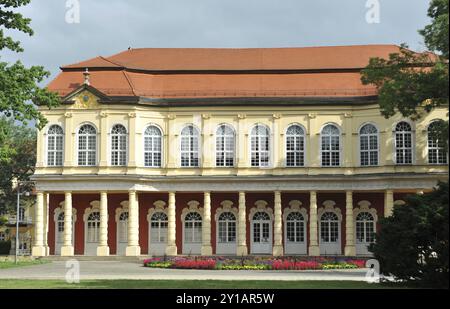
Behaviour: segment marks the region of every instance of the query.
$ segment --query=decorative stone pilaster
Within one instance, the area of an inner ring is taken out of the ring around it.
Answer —
[[[45,256],[46,252],[44,245],[43,237],[44,231],[44,194],[41,192],[37,192],[36,196],[37,196],[36,206],[35,221],[35,240],[34,245],[32,249],[32,256],[40,257]],[[18,221],[18,213],[16,218]]]
[[[136,166],[136,139],[137,117],[137,113],[135,112],[130,112],[128,115],[129,119],[128,124],[129,128],[128,137],[129,135],[129,140],[128,165],[129,168],[135,168]]]
[[[50,255],[50,249],[48,243],[48,234],[49,214],[49,195],[48,193],[44,193],[44,200],[43,198],[44,206],[44,230],[43,241],[46,253],[46,257]]]
[[[204,192],[204,200],[203,215],[202,236],[202,240],[201,255],[205,256],[209,256],[212,255],[211,236],[211,199],[210,192]]]
[[[176,201],[175,192],[169,192],[168,207],[168,241],[166,249],[166,255],[171,256],[176,256],[177,254],[176,237]]]
[[[67,145],[73,145],[73,138],[72,134],[73,128],[73,121],[72,112],[66,112],[64,116],[65,116],[64,131],[64,144]],[[64,166],[65,168],[74,166],[73,165],[73,148],[75,147],[64,147]]]
[[[394,205],[394,194],[392,190],[389,190],[385,191],[384,210],[384,216],[387,217],[392,216],[393,209]]]
[[[282,229],[282,209],[281,192],[279,191],[275,191],[274,196],[274,237],[273,256],[282,256],[283,254]]]
[[[107,192],[101,192],[100,205],[100,226],[99,241],[99,245],[97,248],[97,256],[108,256],[109,254],[108,237],[108,199]]]
[[[245,192],[239,192],[239,199],[238,222],[238,237],[237,256],[244,256],[248,255],[248,251],[246,237],[246,205]]]
[[[125,255],[128,256],[140,256],[139,235],[139,207],[137,197],[137,193],[134,191],[129,191],[129,206],[128,229],[128,244]]]
[[[74,254],[74,249],[72,241],[72,237],[73,233],[72,231],[73,227],[72,224],[73,220],[72,215],[72,193],[70,192],[66,192],[65,194],[64,209],[64,242],[62,247],[61,248],[61,256],[73,256]]]
[[[317,194],[315,191],[311,191],[310,194],[310,223],[309,238],[310,236],[309,255],[312,256],[319,256],[320,254],[320,250],[318,244],[317,212]]]
[[[355,256],[356,254],[355,248],[354,233],[354,221],[353,206],[353,202],[352,191],[347,191],[346,194],[346,242],[344,252],[345,256]]]

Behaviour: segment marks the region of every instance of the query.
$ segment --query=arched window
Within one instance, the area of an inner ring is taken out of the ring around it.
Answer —
[[[79,129],[78,134],[78,166],[95,166],[97,161],[96,157],[97,145],[97,133],[95,128],[92,125],[86,124]]]
[[[325,126],[322,130],[321,135],[321,154],[322,166],[340,166],[340,132],[338,128],[334,125],[329,124]]]
[[[269,166],[270,156],[270,136],[269,130],[266,126],[258,124],[259,125],[254,126],[251,132],[251,167],[265,167]]]
[[[236,240],[236,219],[235,215],[231,212],[224,212],[219,216],[218,221],[218,242],[220,243],[224,243],[235,242]]]
[[[144,163],[146,167],[161,167],[162,163],[162,134],[159,128],[155,126],[150,126],[145,130],[144,137]]]
[[[235,135],[233,129],[226,125],[220,125],[216,132],[216,166],[221,167],[234,167],[235,142]]]
[[[89,242],[95,243],[99,241],[100,218],[100,213],[98,212],[92,212],[89,216],[87,222],[87,237],[86,241]]]
[[[304,166],[305,137],[305,133],[302,127],[298,125],[291,125],[288,129],[286,133],[286,166],[291,167],[299,167]]]
[[[412,130],[410,125],[406,122],[401,122],[396,125],[395,131],[395,152],[396,164],[412,164],[413,156],[413,147]]]
[[[151,220],[151,242],[154,243],[165,243],[167,242],[168,220],[168,216],[163,212],[156,212],[152,215]]]
[[[185,223],[184,221],[185,228],[184,232],[185,242],[190,243],[201,243],[202,241],[202,218],[200,214],[196,212],[189,212],[185,217]]]
[[[337,215],[333,212],[325,212],[321,217],[320,233],[321,235],[321,242],[325,243],[336,242],[338,241],[339,237],[339,220]]]
[[[194,126],[190,125],[184,128],[181,133],[181,167],[199,167],[199,132]]]
[[[112,127],[111,134],[111,164],[114,166],[125,166],[127,161],[127,129],[122,125],[118,124]]]
[[[428,160],[429,164],[447,164],[447,154],[445,150],[445,141],[440,140],[438,135],[438,127],[439,125],[436,121],[431,123],[428,127]]]
[[[305,221],[303,216],[300,212],[296,211],[297,212],[292,212],[287,216],[286,221],[286,228],[287,234],[286,232],[287,241],[292,242],[304,242],[305,238],[304,232],[305,230]]]
[[[375,238],[375,221],[373,215],[368,212],[362,212],[357,215],[356,220],[356,238],[357,242],[364,243],[370,243],[374,242]]]
[[[60,126],[56,125],[51,125],[47,133],[47,166],[63,166],[63,148],[64,134],[63,130]]]
[[[19,222],[24,222],[25,220],[25,208],[23,207],[19,207],[19,213],[18,218]]]
[[[253,216],[252,220],[253,228],[253,242],[258,243],[268,243],[270,240],[270,216],[265,212],[259,211],[261,212],[256,212]]]
[[[118,225],[119,223],[119,242],[125,243],[128,242],[128,221],[129,215],[128,211],[124,211],[121,214],[120,213]]]
[[[378,165],[378,130],[374,125],[370,124],[365,124],[360,130],[360,166],[374,166]]]
[[[59,243],[63,243],[64,235],[64,212],[60,212],[57,218],[57,242]]]

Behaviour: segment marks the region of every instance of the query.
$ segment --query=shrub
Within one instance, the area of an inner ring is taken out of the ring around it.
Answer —
[[[432,192],[421,195],[412,195],[407,198],[406,205],[394,207],[393,216],[380,220],[380,229],[376,236],[376,243],[369,247],[380,264],[382,275],[392,275],[397,279],[427,287],[449,287],[449,197],[448,184],[440,183],[437,189]]]
[[[10,251],[11,247],[11,241],[7,240],[9,241],[0,241],[0,255],[8,255]]]

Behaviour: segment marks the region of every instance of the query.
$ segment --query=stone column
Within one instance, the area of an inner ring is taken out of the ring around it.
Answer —
[[[273,255],[276,256],[281,256],[283,255],[282,230],[282,211],[281,192],[279,191],[275,191],[274,196],[274,238]]]
[[[387,217],[391,216],[393,211],[394,203],[394,197],[393,192],[392,190],[388,190],[386,191],[385,192],[384,211],[384,216]]]
[[[309,251],[309,255],[312,256],[318,256],[320,255],[320,251],[318,243],[318,230],[317,223],[318,225],[317,212],[317,194],[315,191],[311,191],[310,194],[310,218],[309,222],[310,226],[309,233],[310,240]]]
[[[46,256],[49,256],[50,254],[50,249],[48,245],[48,232],[49,214],[49,210],[48,212],[49,206],[49,194],[45,193],[44,194],[44,234],[43,239],[44,245],[46,252]]]
[[[139,235],[139,207],[137,197],[137,193],[134,191],[129,191],[129,206],[128,229],[128,245],[126,248],[126,256],[140,256]]]
[[[246,256],[248,253],[248,251],[246,239],[246,205],[245,192],[239,192],[239,203],[238,224],[238,237],[237,256]]]
[[[211,199],[210,192],[204,192],[203,218],[202,227],[202,240],[201,255],[208,256],[212,255],[211,236]]]
[[[176,205],[175,192],[169,192],[168,207],[168,241],[166,249],[166,255],[171,256],[176,256],[177,254],[176,237]]]
[[[97,256],[108,256],[109,254],[108,237],[108,199],[107,192],[101,192],[100,205],[100,226],[99,241],[99,245],[97,248]]]
[[[353,208],[353,204],[352,191],[347,191],[346,194],[346,238],[345,251],[344,249],[345,256],[355,256],[356,254],[355,244],[354,237],[354,225]]]
[[[34,244],[32,248],[32,256],[39,257],[45,256],[46,252],[44,245],[44,241],[43,237],[44,231],[44,194],[41,192],[37,192],[37,199],[35,211],[35,235]],[[19,218],[19,214],[17,214],[16,219],[17,221]]]
[[[66,192],[65,194],[64,209],[64,242],[62,247],[61,248],[61,256],[73,256],[74,254],[74,247],[72,242],[73,228],[72,224],[73,220],[72,215],[72,193],[70,192]]]

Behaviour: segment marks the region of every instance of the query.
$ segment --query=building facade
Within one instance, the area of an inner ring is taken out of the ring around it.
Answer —
[[[37,166],[35,176],[37,195],[33,255],[100,255],[238,255],[368,255],[367,246],[373,241],[380,217],[390,215],[395,204],[403,204],[407,194],[428,191],[448,177],[448,157],[441,142],[432,138],[429,133],[434,122],[448,117],[447,108],[437,109],[414,121],[397,115],[387,120],[381,116],[375,88],[361,84],[360,72],[368,63],[370,57],[387,57],[399,47],[389,45],[336,47],[261,49],[131,49],[108,58],[100,57],[64,67],[48,88],[60,94],[62,106],[51,110],[40,108],[49,123],[38,134]]]

